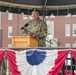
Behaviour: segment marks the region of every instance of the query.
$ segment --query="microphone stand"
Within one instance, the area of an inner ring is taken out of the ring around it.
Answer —
[[[37,38],[39,41],[39,37],[38,37],[33,33],[30,31],[26,31],[29,32],[33,34],[34,34],[34,38]],[[50,41],[49,41],[44,38],[44,40],[51,44],[53,44],[50,39]],[[33,36],[32,35],[32,37],[33,37]]]

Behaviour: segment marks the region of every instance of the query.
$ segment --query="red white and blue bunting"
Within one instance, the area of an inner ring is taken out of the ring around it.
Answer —
[[[63,50],[46,50],[32,49],[28,49],[30,50],[26,50],[19,52],[11,50],[0,50],[0,62],[5,54],[6,54],[8,58],[7,57],[9,65],[11,73],[13,74],[11,75],[58,75],[58,74],[60,71],[64,63],[66,58],[67,58],[68,54],[68,52],[69,54],[70,52],[76,61],[76,50],[65,50],[67,49]]]

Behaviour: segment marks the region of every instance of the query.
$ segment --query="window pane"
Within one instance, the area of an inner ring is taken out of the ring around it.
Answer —
[[[13,14],[12,13],[8,13],[8,20],[12,20],[13,18]]]
[[[70,24],[66,24],[65,27],[65,36],[70,36]]]
[[[12,48],[12,44],[8,44],[8,48]]]
[[[32,19],[32,16],[29,16],[29,19]]]
[[[48,20],[46,21],[47,25],[47,34],[52,34],[50,35],[54,36],[54,21],[50,21]]]
[[[12,36],[12,26],[9,26],[8,29],[8,37]]]
[[[23,19],[28,19],[28,15],[23,14]]]
[[[73,36],[76,36],[76,24],[73,24]]]
[[[70,44],[65,44],[65,47],[70,47]]]
[[[65,65],[71,65],[71,60],[65,60]]]
[[[76,47],[76,46],[75,42],[72,46],[72,47]]]

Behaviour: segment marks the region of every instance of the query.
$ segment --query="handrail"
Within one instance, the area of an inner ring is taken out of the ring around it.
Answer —
[[[65,49],[76,49],[76,47],[71,47],[73,48],[67,47],[27,47],[25,48],[0,48],[0,49],[9,50],[7,49],[14,50],[24,50],[28,49],[26,50],[31,49],[37,49],[50,50],[54,50],[58,49],[56,50]]]

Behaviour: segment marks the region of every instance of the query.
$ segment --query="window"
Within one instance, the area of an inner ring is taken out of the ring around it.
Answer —
[[[45,16],[45,18],[48,18],[48,16]]]
[[[29,16],[29,19],[32,19],[32,16]]]
[[[64,47],[70,47],[70,44],[68,43],[64,45],[66,46]]]
[[[71,13],[69,13],[64,17],[71,17]]]
[[[52,14],[51,13],[50,18],[55,18],[55,16],[56,15]]]
[[[70,36],[70,24],[66,24],[65,27],[65,36]]]
[[[28,15],[23,14],[23,19],[28,19]]]
[[[75,42],[72,46],[72,47],[76,47],[76,46]]]
[[[8,37],[11,37],[12,35],[12,26],[9,26],[8,29]]]
[[[8,20],[12,20],[13,18],[13,14],[12,13],[8,13]]]
[[[47,34],[52,34],[50,35],[54,36],[54,21],[50,21],[48,20],[46,21],[47,25]]]
[[[71,54],[69,53],[66,60],[65,61],[65,65],[71,65]]]
[[[76,24],[73,24],[73,36],[76,36]]]
[[[12,44],[8,44],[8,48],[12,48]]]
[[[72,15],[72,17],[76,17],[76,15]]]

